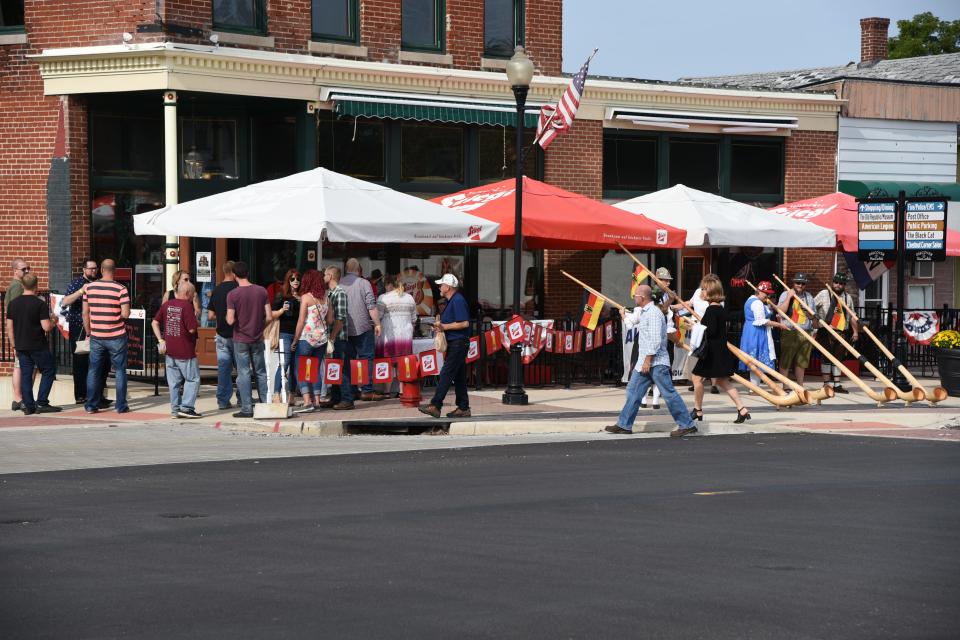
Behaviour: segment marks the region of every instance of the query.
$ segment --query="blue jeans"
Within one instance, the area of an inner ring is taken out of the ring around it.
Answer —
[[[366,359],[368,362],[368,371],[373,372],[373,359],[375,355],[375,335],[372,329],[362,334],[348,337],[347,342],[347,353],[344,363],[344,370],[349,369],[349,360],[355,359],[360,360]],[[364,385],[360,389],[361,393],[369,393],[373,392],[373,386],[371,381]]]
[[[196,400],[199,392],[200,382],[199,367],[197,358],[188,359],[175,359],[167,355],[165,359],[166,376],[169,389],[171,405],[171,412],[174,416],[180,409],[191,410],[195,409]],[[180,387],[183,383],[182,398]]]
[[[293,334],[283,333],[279,333],[279,347],[282,354],[283,362],[282,373],[287,376],[287,390],[288,394],[293,392],[296,387],[296,368],[293,361],[293,356],[295,345],[293,345]],[[281,370],[278,370],[274,377],[274,393],[280,393],[281,389]]]
[[[299,371],[299,362],[302,357],[314,357],[318,358],[318,381],[313,383],[303,380],[299,381],[299,387],[302,395],[314,394],[314,402],[320,396],[322,385],[322,364],[326,350],[326,343],[315,347],[311,346],[306,340],[300,340],[296,346],[296,370]]]
[[[627,430],[631,430],[642,401],[651,385],[656,384],[660,391],[670,413],[677,425],[682,428],[688,428],[694,426],[693,421],[685,404],[673,386],[670,367],[665,365],[652,366],[649,375],[636,370],[631,372],[626,392],[628,397],[617,421],[617,426]]]
[[[235,360],[233,343],[232,339],[216,335],[215,340],[216,348],[218,376],[216,396],[218,408],[228,408],[234,387],[232,375]],[[240,403],[239,390],[236,395],[238,406]]]
[[[442,407],[444,399],[452,383],[455,389],[455,399],[457,408],[464,410],[469,409],[469,400],[467,391],[466,370],[466,357],[470,341],[464,339],[448,341],[447,350],[444,356],[444,363],[438,378],[436,390],[430,403],[437,407]]]
[[[261,402],[269,402],[266,369],[264,355],[264,342],[260,341],[253,343],[233,342],[237,371],[237,385],[242,413],[253,413],[252,387],[251,380],[251,369],[256,376],[258,393]]]
[[[96,410],[103,390],[101,381],[104,376],[101,373],[101,366],[105,366],[108,371],[111,363],[115,371],[116,380],[115,403],[115,409],[120,411],[128,408],[126,394],[127,380],[126,376],[127,356],[127,335],[107,339],[94,337],[90,339],[89,367],[87,378],[87,393],[85,407],[88,411]]]
[[[49,351],[45,350],[23,351],[18,349],[16,353],[19,365],[19,370],[23,407],[29,409],[35,409],[38,404],[48,404],[48,397],[55,379],[55,370],[52,357]],[[35,367],[41,374],[41,379],[37,397],[35,402],[33,394],[33,375]]]
[[[334,343],[333,359],[339,359],[343,360],[342,374],[342,380],[340,385],[333,385],[329,387],[330,401],[336,404],[341,402],[348,403],[353,403],[353,391],[350,379],[350,370],[349,361],[346,357],[348,350],[348,341],[338,338]]]

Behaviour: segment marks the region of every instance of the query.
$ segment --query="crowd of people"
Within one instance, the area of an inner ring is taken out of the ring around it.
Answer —
[[[222,281],[211,291],[206,320],[216,325],[217,409],[237,409],[234,418],[253,418],[254,385],[259,402],[286,402],[305,414],[323,409],[352,410],[357,400],[376,402],[397,392],[396,374],[384,393],[374,390],[372,376],[353,382],[350,361],[366,360],[372,373],[374,358],[396,358],[414,353],[414,328],[418,321],[418,303],[405,288],[403,275],[385,276],[377,270],[365,279],[359,260],[350,257],[342,267],[286,271],[282,279],[267,289],[250,281],[246,263],[227,261],[222,266]],[[633,346],[626,402],[616,424],[606,428],[612,433],[630,433],[639,408],[648,406],[648,390],[655,408],[662,397],[677,424],[674,437],[697,432],[696,422],[702,420],[705,387],[726,393],[736,409],[736,424],[751,419],[730,377],[749,368],[727,349],[727,313],[722,283],[714,273],[705,276],[689,301],[683,304],[668,290],[673,278],[667,269],[659,268],[655,280],[666,284],[666,290],[644,284],[635,287],[635,309],[621,312],[624,332],[631,332]],[[93,259],[82,262],[81,274],[69,284],[61,304],[69,329],[75,401],[93,414],[114,404],[118,414],[129,411],[126,394],[127,336],[125,321],[130,315],[130,296],[125,286],[115,280],[115,263],[107,258],[98,265]],[[831,324],[848,340],[857,340],[859,329],[855,318],[846,318],[833,293],[850,305],[845,273],[836,273],[831,284],[815,297],[806,291],[807,275],[796,273],[789,288],[773,303],[774,287],[764,280],[744,303],[744,324],[739,346],[748,355],[802,384],[810,360],[811,344],[801,333],[814,335],[822,324]],[[47,335],[58,322],[47,301],[37,295],[37,279],[24,259],[12,261],[13,278],[4,297],[7,339],[14,348],[13,408],[28,414],[61,411],[48,401],[55,373]],[[151,325],[164,360],[173,418],[199,418],[196,403],[200,388],[200,370],[196,350],[201,309],[197,289],[186,272],[178,270]],[[470,311],[457,277],[448,272],[437,281],[442,309],[432,326],[444,338],[445,358],[432,399],[418,408],[422,413],[439,418],[448,389],[454,386],[456,407],[447,417],[470,416],[466,376],[466,356],[469,344]],[[683,341],[673,318],[690,310],[702,327],[702,345],[687,357],[686,376],[692,382],[693,406],[689,411],[673,384],[671,361]],[[319,373],[326,358],[341,361],[341,382],[327,386]],[[844,394],[835,366],[823,364],[823,383]],[[106,380],[111,366],[116,373],[115,402],[106,398]],[[830,335],[823,344],[838,357],[844,357],[842,345]],[[772,330],[781,330],[780,355],[776,353]],[[41,382],[35,398],[33,393],[35,371]],[[751,381],[758,386],[763,381],[751,370]],[[790,322],[778,322],[777,308]]]

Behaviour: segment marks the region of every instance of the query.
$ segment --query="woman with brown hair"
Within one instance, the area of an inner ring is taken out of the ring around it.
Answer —
[[[289,269],[284,276],[282,288],[280,294],[271,304],[273,320],[279,322],[279,348],[283,355],[284,366],[278,370],[275,376],[273,394],[279,394],[281,390],[281,375],[286,376],[288,381],[288,396],[292,402],[292,393],[296,385],[295,376],[295,369],[292,365],[292,356],[295,349],[294,337],[300,309],[300,299],[301,277],[297,269]]]
[[[332,312],[328,303],[328,290],[322,273],[314,269],[308,269],[304,274],[300,289],[301,293],[299,312],[293,338],[296,348],[297,369],[301,358],[310,357],[317,358],[317,372],[322,371],[321,364],[326,353],[328,340],[327,327],[332,321]],[[303,403],[301,413],[314,411],[318,408],[322,386],[322,375],[315,384],[305,380],[299,381]]]
[[[704,391],[704,378],[712,378],[714,384],[726,393],[733,401],[737,409],[737,417],[734,422],[739,424],[751,418],[749,411],[743,404],[738,393],[729,380],[736,370],[737,363],[733,355],[727,348],[727,317],[725,308],[721,304],[725,298],[722,284],[717,276],[706,276],[701,283],[701,298],[709,304],[700,321],[705,328],[703,339],[706,343],[706,348],[691,372],[694,385],[694,408],[691,412],[691,418],[701,421],[703,416],[702,407]]]

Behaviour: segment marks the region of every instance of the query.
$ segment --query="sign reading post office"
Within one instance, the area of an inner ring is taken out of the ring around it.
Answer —
[[[907,199],[904,226],[904,241],[905,259],[916,261],[946,261],[946,242],[947,204],[946,200],[913,200]]]
[[[889,261],[897,259],[897,201],[882,201],[858,202],[858,259],[862,261]]]

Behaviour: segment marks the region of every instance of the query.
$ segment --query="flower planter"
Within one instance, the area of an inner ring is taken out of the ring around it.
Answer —
[[[960,397],[960,349],[950,349],[933,347],[932,350],[938,364],[939,373],[942,387],[946,390],[951,397]]]

